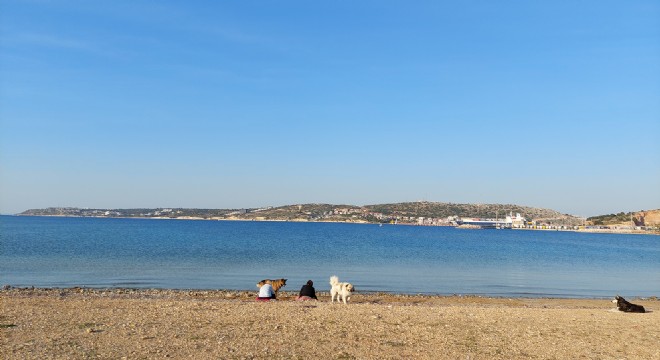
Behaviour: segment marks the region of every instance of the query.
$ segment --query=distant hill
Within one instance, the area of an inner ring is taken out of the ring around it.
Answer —
[[[660,209],[653,210],[644,210],[636,212],[622,212],[615,214],[600,215],[587,218],[587,222],[591,225],[622,226],[631,226],[629,225],[639,226],[656,227],[660,226]]]
[[[102,209],[60,208],[33,209],[17,214],[27,216],[65,216],[88,217],[119,217],[203,219],[230,220],[308,221],[330,221],[379,223],[392,222],[431,225],[449,225],[451,217],[503,218],[510,213],[519,213],[529,221],[547,224],[579,225],[584,223],[584,219],[552,210],[509,204],[460,204],[422,201],[401,203],[368,205],[363,206],[324,204],[302,204],[260,208],[232,209],[195,209],[173,208],[139,209]]]
[[[549,209],[538,208],[509,204],[463,204],[432,202],[423,202],[414,202],[387,204],[369,205],[364,207],[388,214],[414,216],[437,217],[447,217],[451,216],[466,217],[489,218],[502,218],[510,213],[514,214],[519,213],[529,220],[547,220],[578,219],[577,217]]]

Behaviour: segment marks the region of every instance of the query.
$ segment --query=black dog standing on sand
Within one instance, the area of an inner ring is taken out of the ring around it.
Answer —
[[[645,313],[645,310],[643,306],[630,303],[627,301],[622,297],[618,295],[616,295],[614,300],[611,302],[616,303],[618,311],[628,312],[641,313]]]

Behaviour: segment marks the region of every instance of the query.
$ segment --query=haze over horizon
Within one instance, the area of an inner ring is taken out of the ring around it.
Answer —
[[[572,215],[589,216],[660,208],[660,5],[657,1],[501,2],[476,1],[464,2],[419,1],[309,2],[300,1],[219,3],[211,1],[0,1],[0,214],[12,214],[35,208],[58,207],[105,208],[249,208],[307,203],[364,205],[416,201],[513,204],[552,209]]]

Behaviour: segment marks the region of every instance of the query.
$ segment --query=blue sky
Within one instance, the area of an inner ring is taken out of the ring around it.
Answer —
[[[0,213],[15,213],[31,208],[66,206],[101,208],[164,207],[231,208],[269,206],[302,203],[369,204],[423,200],[462,203],[508,203],[547,208],[581,216],[660,208],[660,4],[656,1],[246,1],[0,1]]]

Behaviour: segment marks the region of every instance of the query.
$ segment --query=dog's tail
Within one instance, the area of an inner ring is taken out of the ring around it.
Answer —
[[[330,277],[330,283],[331,285],[335,285],[339,283],[339,280],[337,276],[334,275]]]

